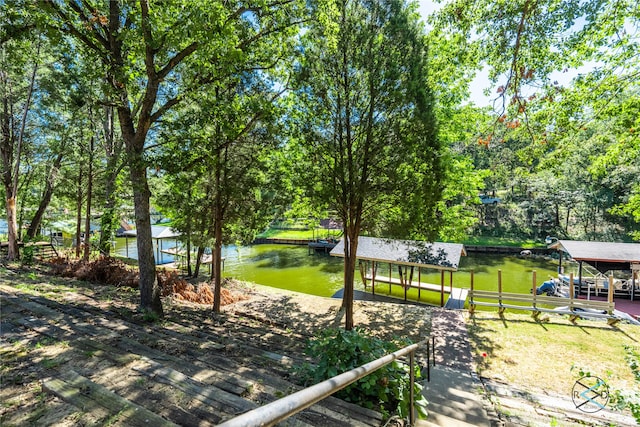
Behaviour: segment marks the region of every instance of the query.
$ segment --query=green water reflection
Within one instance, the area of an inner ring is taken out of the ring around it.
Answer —
[[[324,255],[309,255],[307,247],[282,245],[266,245],[228,246],[223,248],[223,254],[225,261],[224,276],[253,282],[268,286],[321,296],[331,296],[342,287],[342,275],[343,263],[341,259]]]
[[[223,254],[226,258],[224,273],[226,277],[233,277],[269,286],[322,296],[331,296],[342,287],[342,277],[343,259],[323,255],[309,255],[306,247],[275,245],[254,245],[246,247],[228,246]],[[534,257],[523,257],[479,254],[462,257],[459,271],[453,274],[453,286],[466,288],[470,286],[471,270],[474,270],[474,286],[479,289],[494,290],[498,288],[498,271],[502,270],[503,291],[529,293],[533,285],[533,271],[537,271],[537,285],[557,273],[557,261]],[[440,272],[432,270],[422,269],[421,278],[423,282],[440,284]],[[439,304],[439,294],[421,291],[420,299]],[[400,286],[391,286],[391,295],[404,298],[404,292]],[[389,276],[389,264],[380,264],[378,274]],[[389,285],[381,284],[376,287],[377,293],[389,294]],[[417,289],[412,289],[408,291],[408,298],[417,299],[418,295]],[[445,287],[450,287],[450,275],[445,272]],[[364,289],[357,273],[356,289]],[[398,277],[397,266],[391,270],[392,277]],[[414,274],[414,280],[417,280],[417,270]]]
[[[296,246],[263,244],[248,246],[225,246],[222,253],[225,258],[224,277],[231,277],[268,286],[321,296],[331,296],[343,287],[342,280],[343,259],[320,254],[310,255],[306,246]],[[474,287],[478,289],[497,290],[498,284],[498,271],[501,271],[504,292],[530,293],[533,284],[533,270],[537,272],[536,286],[556,274],[558,261],[540,257],[527,257],[478,254],[473,254],[461,258],[459,271],[453,273],[453,287],[470,288],[471,270],[474,270]],[[376,293],[404,298],[404,290],[399,286],[391,286],[381,283],[376,286]],[[440,271],[421,269],[421,281],[440,285]],[[420,291],[420,301],[440,305],[440,294],[436,292]],[[377,274],[389,276],[388,264],[381,263]],[[409,299],[418,300],[418,289],[409,289],[407,295]],[[135,239],[129,239],[129,256],[135,253]],[[355,289],[364,290],[358,271]],[[449,272],[445,272],[445,289],[449,288],[450,284]],[[124,256],[125,248],[121,243],[116,250]],[[393,267],[391,273],[392,277],[398,277],[397,267]],[[417,280],[417,270],[413,280]]]

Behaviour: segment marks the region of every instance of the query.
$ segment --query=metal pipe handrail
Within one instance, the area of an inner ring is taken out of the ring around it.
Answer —
[[[413,375],[414,365],[413,355],[418,347],[429,340],[423,340],[361,366],[299,391],[275,401],[247,412],[218,425],[218,427],[238,427],[271,426],[303,410],[360,379],[370,374],[401,357],[410,354],[410,383],[411,397],[413,397],[414,379]],[[410,424],[415,425],[415,417],[412,400],[410,404]]]

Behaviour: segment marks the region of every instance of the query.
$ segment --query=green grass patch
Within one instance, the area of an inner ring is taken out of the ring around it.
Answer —
[[[289,239],[296,240],[308,240],[320,238],[337,237],[340,232],[336,230],[318,229],[280,229],[270,228],[264,232],[259,234],[257,238]]]
[[[466,245],[487,246],[507,246],[511,247],[534,248],[545,248],[546,244],[542,241],[530,239],[517,239],[486,236],[472,236],[461,242]]]
[[[577,379],[575,367],[587,368],[592,374],[608,380],[610,385],[619,389],[628,389],[635,379],[625,360],[625,346],[638,348],[640,344],[640,327],[621,323],[616,327],[609,326],[603,321],[578,320],[575,326],[565,317],[556,315],[545,316],[543,322],[536,322],[528,314],[505,313],[504,319],[494,312],[476,312],[467,322],[475,360],[481,375],[528,389],[552,391],[570,397],[572,388]]]

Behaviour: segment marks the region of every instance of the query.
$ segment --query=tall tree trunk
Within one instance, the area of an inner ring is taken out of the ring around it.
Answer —
[[[213,312],[220,312],[221,302],[221,259],[222,237],[223,216],[222,199],[220,188],[220,166],[219,164],[216,173],[216,185],[217,189],[216,193],[215,210],[214,235],[215,236],[214,249],[212,255],[212,273],[214,276],[214,297]]]
[[[2,178],[5,188],[5,199],[8,234],[8,260],[15,260],[19,258],[19,244],[20,236],[17,221],[17,198],[21,156],[27,118],[33,93],[39,63],[35,62],[31,73],[27,96],[22,113],[19,132],[16,136],[13,130],[13,109],[9,102],[12,96],[11,83],[6,73],[0,71],[0,77],[4,86],[8,87],[8,91],[3,94],[3,104],[1,125],[2,129],[2,140],[0,146],[0,153],[4,170]],[[38,44],[36,59],[38,59],[40,45]]]
[[[201,264],[202,257],[204,253],[205,248],[202,246],[198,246],[196,256],[196,263],[193,277],[198,277]]]
[[[142,162],[141,153],[136,160],[130,162],[130,174],[133,185],[134,201],[134,209],[136,226],[138,262],[140,276],[139,283],[141,302],[140,307],[142,311],[151,311],[162,317],[164,315],[160,295],[160,289],[157,281],[151,228],[150,209],[150,192],[147,179],[146,168]]]
[[[192,275],[191,256],[191,234],[189,229],[187,236],[186,249],[187,276],[189,277],[193,276]]]
[[[132,113],[128,106],[128,100],[125,93],[121,93],[121,98],[122,105],[118,107],[118,113],[122,135],[127,151],[127,157],[132,185],[134,204],[134,211],[136,227],[136,241],[138,256],[140,300],[140,310],[144,312],[151,311],[160,317],[164,316],[156,272],[151,228],[150,209],[150,191],[148,186],[147,169],[144,157],[144,145],[151,122],[149,118],[144,122],[139,122],[137,131],[135,130]],[[151,109],[156,96],[152,96],[145,100],[145,109]],[[157,87],[153,88],[148,87],[147,92],[157,93]],[[151,105],[146,105],[148,101]]]
[[[54,190],[61,163],[65,154],[61,153],[56,156],[47,178],[45,189],[38,208],[32,219],[29,227],[27,231],[27,237],[34,238],[37,234],[41,226],[44,215],[50,203]]]
[[[111,243],[116,231],[116,224],[118,224],[118,217],[115,206],[116,202],[115,185],[115,177],[108,177],[105,186],[105,203],[103,213],[100,220],[100,238],[98,246],[101,253],[106,256],[110,255],[112,243]]]
[[[353,312],[355,271],[357,256],[356,258],[358,243],[358,234],[352,230],[345,230],[344,255],[344,291],[343,295],[342,306],[345,310],[345,330],[352,330],[354,326]]]
[[[93,172],[93,163],[94,138],[92,135],[90,143],[90,147],[88,161],[87,194],[85,221],[85,230],[84,249],[83,260],[88,261],[90,256],[91,246],[90,235],[91,237],[91,210],[92,194]]]
[[[191,256],[191,245],[192,229],[193,221],[191,217],[187,217],[187,228],[186,253],[187,273],[188,277],[192,277]],[[191,184],[189,185],[188,194],[188,199],[191,203],[192,191]]]
[[[80,258],[81,246],[82,243],[81,236],[82,205],[83,191],[82,192],[83,174],[83,170],[82,165],[79,169],[78,177],[77,190],[77,197],[76,204],[77,202],[76,217],[76,252],[76,258]]]
[[[223,205],[223,168],[227,163],[228,159],[227,157],[228,151],[226,146],[218,148],[217,155],[217,161],[215,167],[215,193],[214,222],[214,249],[212,255],[212,273],[214,276],[214,299],[213,312],[220,312],[221,302],[221,262],[222,234],[225,208]],[[218,135],[221,135],[221,130],[218,128]]]
[[[121,169],[121,140],[116,142],[114,134],[114,115],[112,106],[105,106],[105,118],[103,124],[103,129],[105,141],[105,152],[107,159],[105,185],[105,197],[103,214],[101,218],[99,249],[102,254],[108,256],[111,250],[111,243],[118,225],[118,215],[116,211],[116,184],[118,175]]]
[[[17,224],[16,198],[5,187],[6,195],[7,193],[6,202],[7,223],[8,231],[8,249],[7,260],[15,260],[19,258],[19,244],[18,246],[19,238]]]

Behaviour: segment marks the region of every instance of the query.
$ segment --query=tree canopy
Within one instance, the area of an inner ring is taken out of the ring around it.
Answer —
[[[349,310],[358,237],[361,233],[383,237],[459,241],[474,235],[542,240],[544,236],[623,241],[640,240],[640,10],[634,0],[447,1],[422,23],[415,4],[399,0],[345,0],[222,2],[215,0],[187,2],[181,0],[116,2],[5,0],[0,7],[0,175],[10,259],[19,258],[19,241],[37,237],[40,230],[61,217],[75,217],[77,243],[92,217],[101,217],[100,250],[106,254],[116,226],[133,212],[137,230],[141,309],[162,314],[151,235],[151,211],[156,208],[172,218],[194,248],[212,248],[219,265],[221,244],[249,241],[271,220],[302,215],[308,223],[325,214],[341,219],[349,253],[345,258],[345,307]],[[470,86],[480,69],[489,71],[491,107],[481,107],[469,101]],[[485,192],[501,200],[496,205],[484,206],[477,196]],[[215,287],[219,290],[222,273],[214,268]]]

